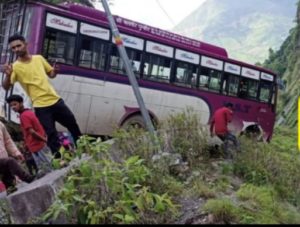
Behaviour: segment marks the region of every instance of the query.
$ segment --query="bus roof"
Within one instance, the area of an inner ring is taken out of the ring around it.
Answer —
[[[175,45],[182,48],[189,49],[195,52],[200,52],[204,54],[208,54],[227,58],[228,56],[227,51],[223,48],[193,39],[189,38],[170,32],[157,28],[140,23],[118,16],[114,16],[116,23],[121,31],[130,31],[131,34],[138,35],[140,36],[141,34],[145,37],[164,43],[168,44]],[[90,20],[90,22],[104,22],[108,25],[108,21],[105,12],[75,3],[63,3],[58,7],[62,10],[67,10],[70,14],[74,13],[78,15],[77,18],[84,20]],[[48,4],[46,4],[35,2],[35,3],[43,5],[48,7]]]
[[[134,35],[146,37],[159,42],[171,45],[201,54],[205,54],[212,57],[215,57],[221,60],[251,68],[275,75],[275,73],[267,69],[247,63],[232,59],[229,58],[226,49],[213,45],[183,36],[157,28],[140,23],[118,16],[114,16],[114,18],[118,27],[121,32],[129,32]],[[50,9],[55,10],[55,9],[62,13],[66,15],[75,16],[78,20],[88,21],[92,23],[98,23],[108,25],[108,21],[105,12],[95,9],[76,3],[63,3],[59,5],[56,5],[34,1],[29,1],[35,4],[42,5]]]

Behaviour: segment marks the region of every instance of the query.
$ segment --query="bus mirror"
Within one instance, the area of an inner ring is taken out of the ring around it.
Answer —
[[[282,80],[281,78],[278,78],[277,81],[278,88],[281,90],[285,90],[286,86],[286,80]]]

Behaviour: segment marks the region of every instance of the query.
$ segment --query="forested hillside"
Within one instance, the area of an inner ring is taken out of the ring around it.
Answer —
[[[297,99],[300,94],[300,41],[300,0],[298,3],[298,8],[296,18],[297,23],[295,27],[290,30],[290,34],[284,42],[278,51],[269,50],[269,59],[266,60],[263,65],[268,68],[272,69],[280,75],[286,85],[284,90],[279,90],[279,98],[278,113],[281,115],[277,117],[279,118],[281,124],[285,124],[291,127],[296,127],[297,123]]]
[[[278,50],[280,46],[289,34],[289,30],[293,27],[293,21],[296,10],[296,0],[212,0],[208,0],[173,29],[174,32],[217,45],[226,48],[231,58],[235,58],[246,62],[255,63],[259,61],[264,61],[268,56],[268,49],[271,48]]]

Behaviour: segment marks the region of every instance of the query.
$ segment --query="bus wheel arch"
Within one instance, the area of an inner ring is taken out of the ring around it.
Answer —
[[[132,114],[131,114],[124,119],[120,125],[120,127],[124,129],[128,129],[128,127],[133,126],[141,128],[147,129],[146,122],[145,124],[144,119],[141,113],[142,112],[136,112]],[[155,117],[152,113],[149,113],[150,117],[151,120],[155,127],[157,123],[157,119]]]
[[[254,138],[258,141],[262,141],[263,139],[264,132],[262,128],[259,124],[252,124],[248,126],[241,132],[241,135],[244,135],[250,138]]]

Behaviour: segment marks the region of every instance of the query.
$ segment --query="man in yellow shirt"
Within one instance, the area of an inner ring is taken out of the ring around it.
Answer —
[[[57,73],[58,68],[55,65],[54,69],[41,55],[30,55],[27,46],[28,44],[23,36],[17,34],[9,37],[9,44],[12,51],[17,55],[17,60],[12,64],[14,65],[8,64],[4,65],[4,71],[6,76],[2,83],[4,89],[8,90],[14,82],[19,82],[28,95],[31,99],[35,112],[38,118],[45,130],[49,141],[47,143],[55,157],[59,159],[60,155],[59,151],[60,145],[58,135],[55,126],[56,121],[68,129],[76,142],[81,135],[80,129],[72,112],[66,105],[63,100],[56,92],[48,80],[48,78],[55,78]]]

